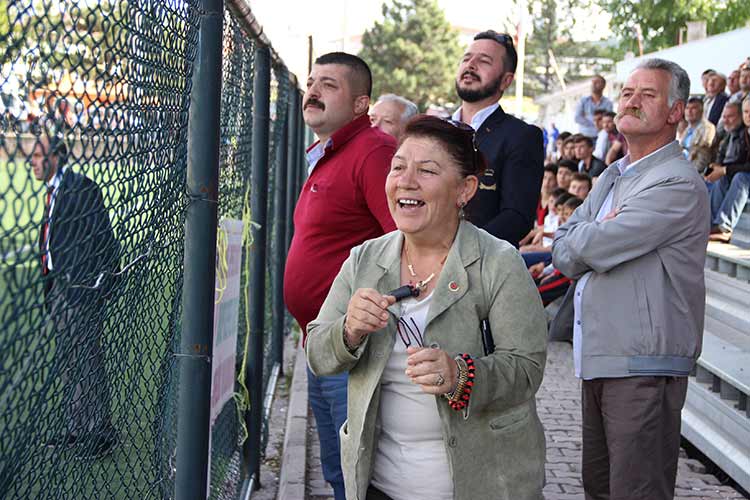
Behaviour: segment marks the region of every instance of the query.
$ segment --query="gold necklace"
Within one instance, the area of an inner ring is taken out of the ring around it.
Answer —
[[[407,268],[411,276],[416,279],[417,278],[417,274],[412,263],[411,262],[406,242],[404,242],[404,251],[406,258],[407,264]],[[429,282],[434,278],[435,274],[433,271],[427,278],[417,281],[415,286],[421,290],[424,290]],[[444,264],[447,258],[448,254],[447,253],[440,263],[441,269]],[[408,284],[412,284],[412,280],[410,280]]]

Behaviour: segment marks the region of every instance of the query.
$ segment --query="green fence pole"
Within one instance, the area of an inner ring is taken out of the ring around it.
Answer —
[[[249,361],[246,384],[250,392],[250,408],[247,415],[249,436],[244,445],[244,450],[250,476],[255,478],[254,487],[258,488],[259,484],[263,405],[263,350],[265,309],[267,217],[267,199],[269,156],[270,94],[271,60],[269,48],[260,45],[255,52],[255,69],[253,103],[252,159],[251,176],[253,184],[253,195],[251,199],[251,210],[253,221],[259,225],[252,227],[253,243],[251,250],[250,275],[248,285],[250,289]]]
[[[307,165],[305,155],[305,150],[312,142],[308,137],[306,132],[307,128],[301,116],[298,122],[299,130],[299,135],[302,147],[299,150],[297,155],[298,161],[298,168],[297,172],[298,176],[297,180],[299,188],[298,192],[300,191],[307,177]],[[302,109],[302,95],[298,95],[298,102],[300,102],[300,109]]]
[[[211,370],[213,328],[219,167],[221,70],[222,50],[223,0],[203,0],[198,45],[189,112],[188,140],[187,189],[189,199],[185,222],[184,279],[182,302],[182,332],[177,359],[180,370],[177,427],[177,443],[175,497],[181,499],[206,499],[209,454]]]
[[[298,151],[302,147],[299,140],[298,129],[298,123],[300,119],[299,99],[298,98],[299,94],[296,85],[292,84],[288,106],[288,121],[287,125],[288,145],[286,172],[285,180],[286,182],[286,211],[287,217],[285,250],[289,249],[293,232],[293,217],[296,200],[299,193],[296,179]]]
[[[288,128],[285,123],[282,128],[280,141],[277,147],[277,155],[275,164],[276,180],[274,187],[274,242],[273,247],[276,253],[271,274],[273,282],[272,317],[271,359],[281,367],[283,362],[283,343],[285,323],[283,289],[286,248],[287,213],[286,206],[286,181],[284,173],[287,165],[288,144]],[[289,88],[293,84],[289,77],[285,83]],[[287,88],[287,96],[291,94],[291,89]],[[287,112],[286,120],[292,119]],[[283,114],[277,110],[277,116]]]

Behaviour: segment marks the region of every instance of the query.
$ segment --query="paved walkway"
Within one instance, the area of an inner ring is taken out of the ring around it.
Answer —
[[[538,411],[546,432],[547,444],[547,484],[544,490],[546,500],[583,500],[584,496],[580,476],[581,444],[581,422],[580,381],[573,376],[571,347],[565,343],[550,343],[544,380],[538,395]],[[705,468],[698,460],[689,459],[682,450],[679,465],[675,496],[676,500],[741,499],[746,498],[730,487],[721,485],[716,477],[705,472]],[[312,414],[309,414],[308,422],[306,492],[307,500],[329,500],[333,498],[331,488],[323,481],[319,458],[319,447]]]

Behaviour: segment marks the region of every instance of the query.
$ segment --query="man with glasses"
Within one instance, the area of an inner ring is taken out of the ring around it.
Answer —
[[[542,130],[504,112],[498,102],[513,80],[517,62],[517,55],[511,36],[490,30],[477,34],[465,53],[459,65],[455,86],[462,103],[453,115],[453,120],[470,125],[475,131],[475,144],[487,160],[488,168],[481,177],[478,192],[465,208],[470,220],[500,239],[504,239],[516,246],[532,227],[542,182],[544,154]]]

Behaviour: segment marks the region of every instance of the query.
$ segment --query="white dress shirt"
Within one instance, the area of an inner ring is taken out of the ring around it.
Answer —
[[[476,131],[480,128],[483,123],[495,110],[499,108],[498,102],[486,107],[479,111],[473,116],[471,122],[468,124]],[[462,109],[460,106],[451,117],[455,121],[462,122]]]

